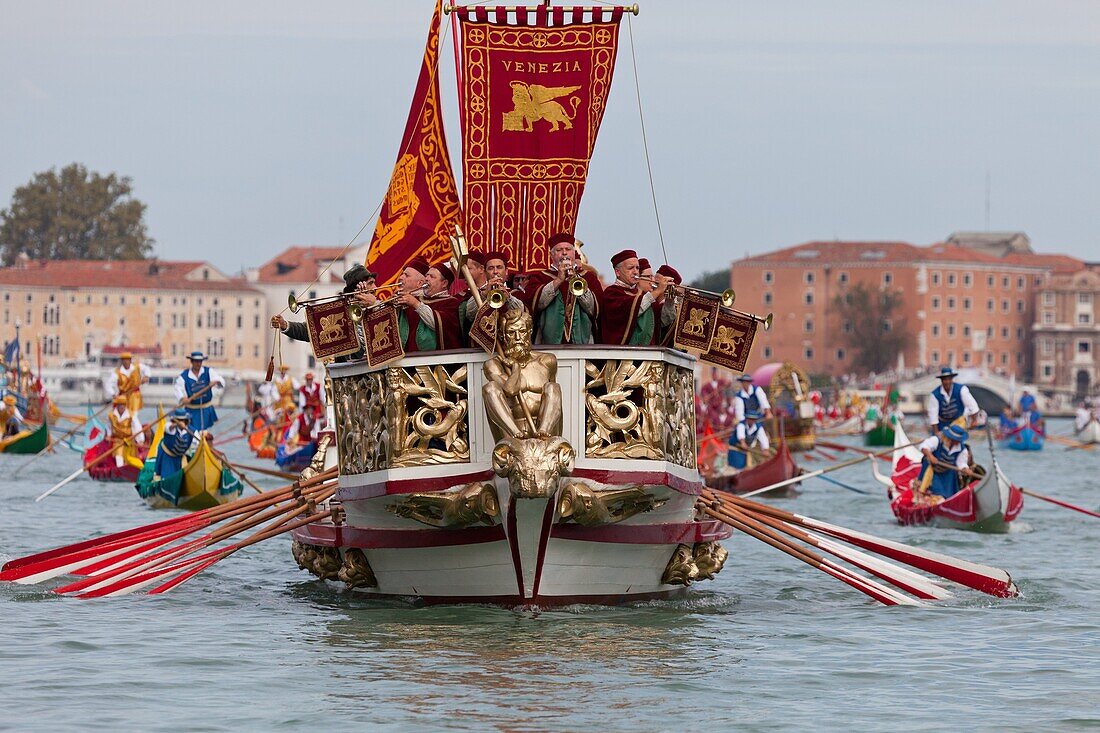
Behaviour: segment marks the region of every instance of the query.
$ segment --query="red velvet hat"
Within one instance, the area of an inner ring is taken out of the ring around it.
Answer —
[[[500,260],[504,263],[505,267],[511,267],[506,253],[502,251],[493,251],[486,252],[484,256],[486,265],[487,263],[493,260]]]
[[[611,259],[611,263],[613,267],[617,267],[626,260],[633,258],[637,259],[637,253],[631,249],[625,249],[615,254]]]
[[[489,258],[487,253],[483,253],[477,250],[470,250],[467,255],[467,260],[475,262],[484,267]]]
[[[447,280],[448,284],[453,284],[456,278],[454,271],[445,263],[443,262],[431,266],[435,269]]]
[[[657,271],[656,274],[671,278],[677,285],[682,284],[682,277],[679,272],[669,265],[664,263]]]
[[[639,258],[639,271],[642,272],[648,269],[652,269],[651,264],[647,258]]]
[[[405,268],[411,268],[423,275],[427,275],[430,265],[423,257],[417,256],[410,260],[405,266]]]
[[[576,240],[574,235],[562,232],[554,235],[548,240],[547,245],[548,248],[553,248],[557,243],[567,242],[574,245]]]

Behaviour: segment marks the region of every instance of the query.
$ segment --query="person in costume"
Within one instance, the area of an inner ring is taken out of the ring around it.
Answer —
[[[642,291],[639,287],[640,262],[635,251],[628,249],[619,252],[612,257],[611,262],[616,275],[616,281],[603,290],[600,300],[601,309],[600,326],[602,343],[621,345],[651,345],[654,341],[657,325],[657,318],[654,308],[655,303],[664,297],[669,283],[665,282],[658,284],[649,292]]]
[[[760,421],[763,415],[760,411],[752,410],[745,413],[744,420],[736,425],[728,441],[730,447],[727,456],[728,465],[734,468],[744,468],[756,461],[750,461],[750,453],[765,453],[770,450],[770,440]]]
[[[142,426],[137,415],[128,409],[129,397],[120,393],[113,398],[113,408],[109,415],[110,437],[114,445],[114,457],[116,466],[120,468],[127,463],[139,469],[143,468],[143,462],[138,456],[136,446],[144,444],[145,438]]]
[[[183,459],[193,440],[193,434],[189,428],[190,414],[187,409],[181,407],[174,410],[166,427],[157,451],[154,467],[154,479],[159,479],[171,476],[182,470]]]
[[[951,367],[943,366],[938,376],[941,384],[930,392],[927,404],[927,412],[930,429],[933,433],[941,432],[947,425],[957,420],[963,420],[967,427],[973,427],[977,420],[979,406],[967,387],[958,383],[954,379],[957,374]]]
[[[520,292],[525,292],[529,286],[530,274],[526,272],[517,272],[512,277],[511,283],[513,290]]]
[[[307,372],[304,376],[305,381],[299,390],[298,405],[301,410],[312,410],[321,415],[325,410],[326,398],[323,385],[319,382],[315,381],[315,375],[311,372]]]
[[[739,424],[746,419],[746,415],[753,411],[760,412],[765,418],[770,419],[774,416],[766,393],[761,387],[753,385],[752,375],[746,373],[738,377],[739,390],[733,395],[734,421]]]
[[[465,272],[459,279],[463,293],[459,314],[460,330],[463,335],[467,334],[477,308],[477,301],[474,296],[474,291],[484,294],[487,281],[485,262],[485,255],[477,250],[472,250],[467,254],[465,270],[469,277],[467,278]],[[452,292],[459,288],[451,287]]]
[[[485,261],[484,274],[478,287],[483,302],[493,290],[499,290],[506,294],[505,309],[519,308],[522,304],[508,286],[508,265],[506,256],[503,252],[491,251],[479,256]],[[460,312],[460,326],[463,336],[467,335],[476,315],[478,308],[476,301],[472,294],[463,302]],[[476,276],[471,270],[476,282]]]
[[[638,290],[642,292],[651,292],[656,286],[653,269],[651,264],[648,258],[641,257],[639,260],[639,273]]]
[[[143,399],[140,387],[150,381],[150,370],[144,363],[133,363],[133,355],[129,352],[124,352],[119,355],[120,365],[106,376],[104,383],[105,392],[113,399],[116,395],[121,395],[127,398],[129,411],[136,415],[143,406]]]
[[[288,454],[307,444],[317,440],[323,422],[320,418],[320,413],[310,409],[303,409],[291,423],[287,430],[285,437],[286,450]]]
[[[22,430],[24,423],[24,417],[19,410],[17,406],[17,400],[14,395],[8,394],[3,397],[2,405],[0,405],[0,423],[3,427],[3,433],[4,437],[15,435]]]
[[[559,233],[548,240],[550,265],[547,270],[528,273],[523,287],[518,284],[519,298],[532,315],[535,325],[535,342],[543,344],[595,344],[595,328],[599,320],[602,286],[598,276],[593,269],[578,261],[575,238],[569,233]],[[585,292],[578,297],[574,295],[569,284],[575,275],[582,277],[586,285]]]
[[[175,394],[181,405],[188,410],[192,429],[198,432],[210,430],[219,418],[213,404],[215,390],[225,388],[225,380],[212,368],[203,364],[206,358],[202,351],[193,351],[190,356],[190,368],[182,371],[175,381]],[[210,384],[217,385],[207,389]]]
[[[977,475],[970,469],[971,457],[970,450],[966,443],[969,436],[967,431],[958,425],[947,424],[939,435],[933,435],[923,441],[918,447],[924,457],[917,479],[917,489],[922,493],[930,493],[944,499],[950,498],[966,485],[960,478],[973,478]]]
[[[272,382],[277,396],[275,406],[276,412],[293,412],[298,404],[298,393],[301,387],[300,383],[289,374],[289,365],[281,364],[279,368],[279,375],[275,377]]]
[[[681,285],[683,280],[679,272],[667,264],[663,264],[657,270],[655,277],[658,284],[663,283],[666,288],[664,296],[654,305],[658,312],[656,341],[659,345],[669,348],[675,348],[675,326],[678,315],[680,301],[677,295],[678,291],[675,286]]]
[[[1022,426],[1029,426],[1038,433],[1043,433],[1043,421],[1041,413],[1038,408],[1036,397],[1025,390],[1024,390],[1020,399],[1020,417],[1019,424]]]
[[[360,264],[355,264],[343,274],[345,285],[341,292],[346,295],[353,294],[357,300],[365,306],[374,304],[379,301],[374,295],[377,275]],[[280,331],[292,340],[310,343],[309,331],[306,322],[288,322],[281,314],[271,317],[271,327]],[[334,361],[341,363],[360,360],[366,357],[361,347],[358,351],[337,357]],[[361,324],[356,324],[357,335],[361,345],[364,341]]]

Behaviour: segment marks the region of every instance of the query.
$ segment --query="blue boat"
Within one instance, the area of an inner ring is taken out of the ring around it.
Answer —
[[[1027,451],[1036,451],[1042,449],[1045,441],[1045,436],[1041,433],[1035,430],[1030,426],[1024,426],[1008,434],[1001,441],[1002,446],[1012,450]]]

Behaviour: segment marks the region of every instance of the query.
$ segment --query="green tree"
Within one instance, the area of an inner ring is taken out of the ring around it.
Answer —
[[[131,178],[112,174],[105,176],[87,170],[82,164],[74,163],[58,171],[54,169],[36,174],[30,182],[16,189],[10,207],[0,212],[0,259],[10,266],[23,251],[32,259],[143,259],[151,253],[154,240],[148,237],[143,217],[147,205],[132,196]]]
[[[904,319],[898,319],[896,315],[903,305],[903,294],[899,291],[872,291],[861,283],[846,292],[837,295],[833,304],[844,324],[840,339],[853,353],[853,366],[864,372],[885,372],[894,366],[899,355],[912,344],[912,337],[907,328]]]
[[[730,273],[729,269],[715,271],[705,272],[688,284],[692,287],[700,288],[720,293],[730,287]]]

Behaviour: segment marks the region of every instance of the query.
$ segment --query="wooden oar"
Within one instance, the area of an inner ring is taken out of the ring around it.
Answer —
[[[830,524],[717,490],[711,489],[711,493],[721,496],[726,501],[746,510],[768,515],[789,523],[822,533],[919,569],[997,597],[1013,597],[1019,593],[1007,572],[997,568],[967,561]]]
[[[863,448],[825,441],[818,440],[817,444],[831,449],[859,453],[865,455],[875,455],[880,460],[890,462],[891,459],[887,456],[876,455],[874,451]]]
[[[1082,513],[1094,517],[1100,517],[1100,513],[1095,512],[1043,494],[1017,486],[1021,492],[1029,496],[1049,502],[1056,505]]]
[[[828,482],[858,494],[868,495],[872,493],[868,491],[855,487],[835,479],[824,475],[818,475],[813,477]]]
[[[293,480],[297,478],[298,474],[273,469],[250,465],[242,464],[237,463],[239,468],[253,472],[278,478]]]
[[[854,465],[881,455],[887,455],[922,441],[914,441],[905,445],[893,448],[868,456],[863,456],[811,472],[802,474],[741,495],[741,499],[769,492],[788,485],[801,482],[801,481]]]
[[[52,446],[61,442],[75,433],[83,427],[83,423],[76,426],[61,436],[48,442],[47,446],[14,470],[12,474],[12,479],[24,469],[43,455],[52,450]],[[111,406],[109,402],[108,404],[103,406],[87,420],[89,421],[93,418],[98,417],[103,411]]]

